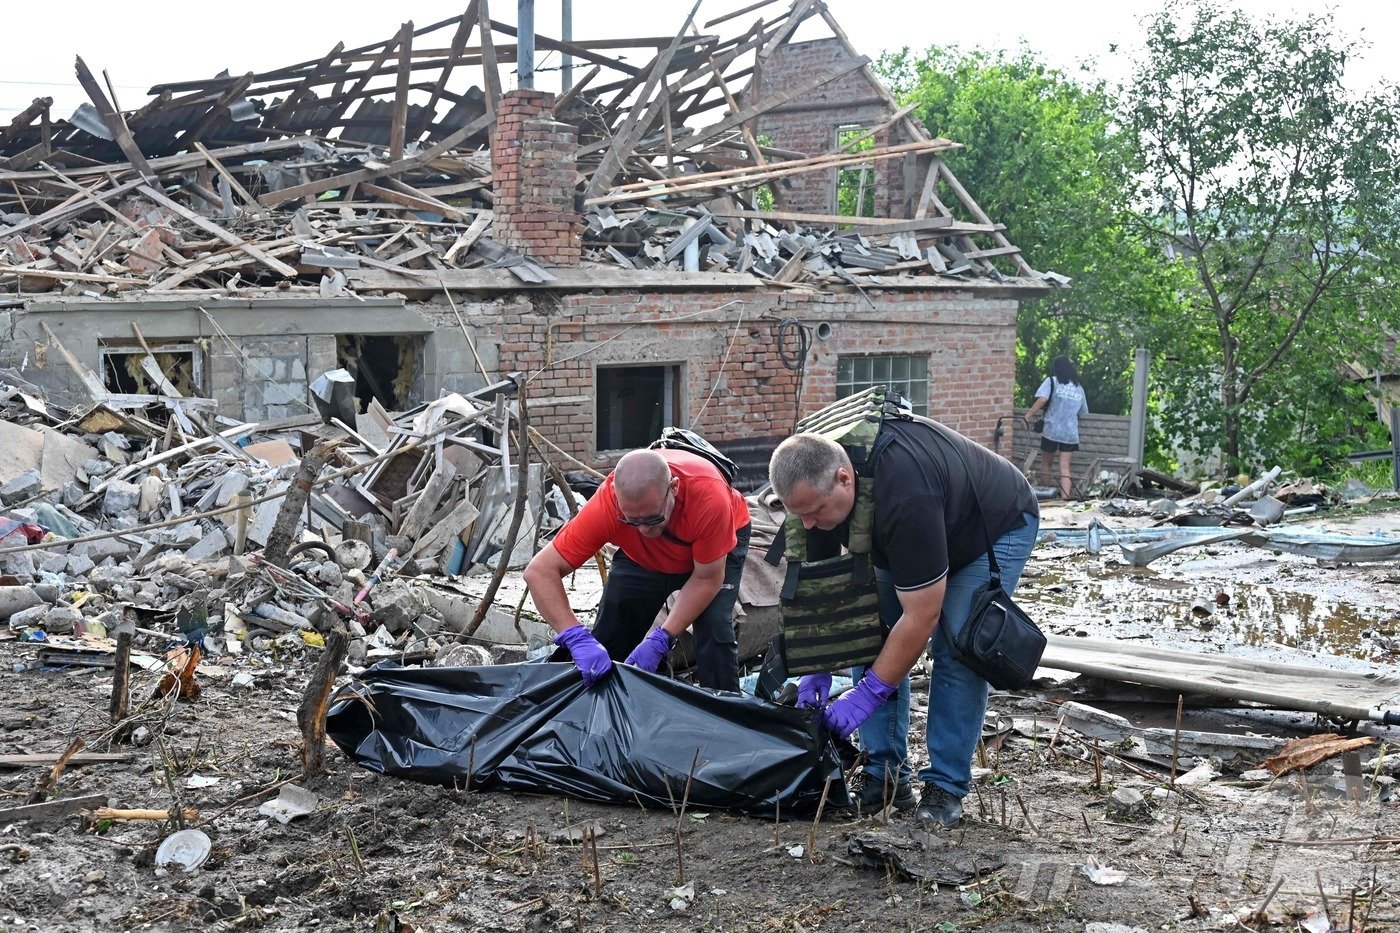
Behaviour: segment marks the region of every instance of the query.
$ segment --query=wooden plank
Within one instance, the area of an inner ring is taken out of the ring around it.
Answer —
[[[397,179],[385,179],[389,187],[380,186],[369,182],[360,183],[360,191],[378,196],[388,201],[416,210],[441,214],[448,219],[465,221],[467,216],[452,206],[429,196]]]
[[[445,517],[426,533],[419,537],[408,555],[410,558],[420,556],[430,557],[445,546],[449,540],[462,534],[479,516],[479,511],[471,502],[469,497],[464,497],[460,503]]]
[[[584,291],[595,288],[668,290],[705,289],[743,290],[761,287],[763,282],[755,276],[738,273],[692,272],[665,270],[632,270],[608,267],[588,268],[554,268],[549,271],[555,278],[541,283],[524,283],[507,269],[454,269],[427,271],[387,268],[376,270],[387,264],[369,262],[362,256],[362,261],[376,269],[345,270],[348,280],[353,288],[410,292],[426,291],[440,293],[442,289],[466,291],[513,291],[523,289],[551,289],[561,291]]]
[[[187,281],[210,272],[245,266],[255,261],[240,250],[232,250],[218,253],[204,258],[181,269],[173,275],[157,282],[148,288],[148,292],[160,292],[174,290]],[[294,242],[299,238],[291,236],[277,240],[260,243],[260,248],[270,256],[278,257],[290,255],[300,251],[301,247]]]
[[[140,174],[153,179],[157,176],[135,143],[125,122],[121,115],[108,100],[80,55],[75,62],[76,76],[96,108],[123,153]]]
[[[704,28],[708,29],[714,26],[728,21],[776,2],[778,0],[756,0],[758,1],[742,8],[709,21],[704,24]]]
[[[563,41],[538,33],[534,37],[536,48],[561,52],[594,64],[611,68],[634,76],[640,74],[640,70],[616,58],[596,54],[591,48],[601,47],[600,43],[585,44]],[[515,27],[502,23],[491,21],[490,28],[511,36],[518,36]],[[640,46],[624,46],[630,48]]]
[[[891,234],[905,232],[935,231],[942,235],[955,235],[965,233],[988,233],[1001,229],[1004,225],[965,224],[950,216],[916,219],[869,217],[852,217],[843,215],[817,214],[783,211],[728,210],[724,213],[715,215],[717,219],[732,217],[765,220],[777,223],[798,223],[812,225],[847,225],[868,229],[875,234]]]
[[[402,160],[404,154],[411,58],[412,51],[413,23],[409,20],[401,28],[398,44],[399,58],[396,80],[394,103],[391,121],[389,150],[391,162]]]
[[[639,93],[637,101],[620,127],[602,161],[591,177],[585,191],[585,199],[596,196],[602,189],[610,187],[626,156],[630,154],[648,127],[640,120],[643,109],[647,107],[658,86],[667,73],[670,63],[684,42],[686,30],[692,21],[701,1],[696,1],[682,27],[666,50],[659,54]]]
[[[803,84],[791,91],[768,100],[756,103],[684,140],[681,146],[682,150],[689,150],[708,142],[721,134],[745,123],[779,106],[808,94],[868,64],[869,58],[862,57],[831,72]]]
[[[938,159],[936,163],[941,177],[955,193],[965,208],[981,223],[990,224],[991,220],[942,161]],[[1011,254],[1018,271],[1024,276],[1032,276],[1036,273],[1017,250]],[[1011,247],[1012,245],[1003,233],[997,232],[991,235],[999,247]]]
[[[38,216],[10,227],[0,228],[0,236],[11,236],[31,229],[40,228],[63,221],[88,209],[84,192],[90,193],[89,189],[83,188],[55,207]],[[126,184],[126,190],[130,190],[141,182],[137,181]],[[117,189],[112,189],[107,196],[117,193]],[[96,187],[101,188],[103,184],[99,183]]]
[[[124,277],[119,277],[96,274],[71,272],[63,270],[48,270],[4,265],[0,265],[0,274],[7,274],[23,277],[28,276],[48,279],[68,281],[81,281],[97,283],[138,285],[140,280]]]
[[[441,68],[425,109],[422,115],[416,123],[411,134],[412,139],[417,140],[434,123],[437,104],[455,67],[462,59],[466,43],[477,23],[478,15],[477,8],[481,0],[469,0],[468,7],[461,17],[453,37],[447,60]]]
[[[337,43],[312,69],[302,80],[272,112],[266,119],[267,124],[277,125],[279,120],[294,110],[295,105],[312,93],[312,89],[321,83],[328,70],[344,50],[344,41]],[[251,80],[255,77],[250,73],[247,77]]]
[[[0,768],[19,769],[32,767],[51,766],[61,757],[63,753],[23,753],[0,755]],[[72,767],[91,764],[131,762],[135,757],[134,753],[116,753],[78,752],[67,759],[67,766]]]
[[[491,225],[494,219],[494,212],[487,211],[478,215],[467,230],[456,241],[443,257],[443,261],[449,266],[453,264],[457,255],[470,249]]]
[[[192,144],[206,159],[218,174],[229,184],[230,188],[252,208],[255,215],[260,214],[258,202],[246,189],[204,145],[196,141]]]
[[[184,207],[150,185],[142,185],[138,190],[157,203],[178,214],[205,231],[210,233],[226,243],[243,251],[269,268],[286,278],[295,278],[297,274],[294,268],[269,255],[258,247],[238,237],[212,221]]]
[[[250,71],[244,75],[212,103],[205,114],[196,125],[181,136],[181,143],[187,145],[195,143],[203,138],[216,123],[226,118],[229,105],[236,99],[244,94],[253,81],[253,75]]]
[[[842,44],[850,55],[854,56],[858,54],[845,32],[823,3],[819,4],[817,10],[834,35]],[[875,91],[883,100],[890,111],[897,111],[900,105],[867,64],[862,69],[862,74]],[[922,126],[907,116],[900,118],[901,125],[912,140],[930,139],[929,135]]]
[[[493,117],[492,124],[500,103],[501,86],[491,21],[488,6],[488,0],[481,0],[478,6],[484,92],[487,109],[487,113]]]
[[[105,395],[107,391],[101,379],[87,367],[80,362],[62,343],[52,330],[46,321],[41,321],[41,326],[48,338],[69,366],[79,378],[85,388],[94,399],[99,399]]]
[[[9,125],[0,130],[0,147],[2,147],[31,124],[33,120],[49,109],[53,102],[51,97],[35,98],[30,106],[15,116],[11,121]]]
[[[304,135],[270,140],[213,150],[214,154],[224,159],[263,154],[301,148],[310,138]],[[93,176],[108,178],[135,169],[130,163],[104,163],[70,168],[68,174],[75,178]],[[158,172],[167,172],[196,167],[204,160],[197,154],[181,154],[156,158],[149,161],[149,165]],[[50,170],[30,171],[0,171],[0,182],[43,182],[53,177]]]
[[[442,499],[457,474],[456,466],[444,459],[434,472],[421,493],[412,506],[399,529],[398,533],[416,541],[424,531],[424,527],[430,518],[435,514]]]
[[[556,115],[563,112],[596,77],[601,71],[601,66],[596,65],[562,95],[558,99],[555,104],[553,110]]]
[[[339,98],[327,120],[318,127],[322,135],[326,134],[341,121],[351,104],[358,99],[376,72],[394,49],[394,39],[380,45],[374,62],[365,72],[360,75],[356,83],[349,92]]]
[[[109,799],[108,794],[91,794],[76,797],[64,798],[29,805],[0,809],[0,824],[30,820],[62,818],[74,815],[86,810],[91,810],[108,805]]]
[[[912,152],[937,151],[960,148],[960,144],[940,139],[936,139],[841,156],[821,156],[746,168],[678,176],[674,179],[633,183],[619,186],[607,195],[590,199],[585,203],[592,205],[641,200],[734,185],[752,186],[777,178],[898,157]]]

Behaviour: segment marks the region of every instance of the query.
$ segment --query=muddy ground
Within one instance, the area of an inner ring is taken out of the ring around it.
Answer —
[[[962,830],[920,833],[909,819],[826,812],[818,824],[592,805],[551,797],[453,790],[374,776],[330,749],[326,774],[300,781],[295,710],[311,657],[210,661],[200,700],[149,704],[138,716],[152,740],[143,747],[109,741],[109,669],[30,670],[34,645],[0,641],[0,754],[61,751],[80,735],[89,751],[131,752],[131,761],[73,767],[58,779],[55,797],[105,793],[116,808],[194,807],[214,846],[207,862],[193,873],[169,873],[153,866],[154,848],[173,828],[158,822],[95,823],[80,816],[0,824],[0,924],[7,930],[636,930],[1050,930],[1057,931],[1279,929],[1400,929],[1400,805],[1391,790],[1400,765],[1398,732],[1361,727],[1382,741],[1362,753],[1365,774],[1349,796],[1333,762],[1268,783],[1233,773],[1169,794],[1170,770],[1103,744],[1096,767],[1093,745],[1054,725],[1057,701],[1088,696],[1077,682],[1047,680],[1039,695],[993,697],[1002,730],[979,760],[979,783]],[[1179,552],[1140,570],[1127,567],[1110,547],[1098,556],[1052,546],[1036,550],[1020,598],[1050,630],[1246,650],[1296,660],[1326,650],[1329,664],[1394,663],[1400,643],[1400,571],[1393,565],[1323,568],[1314,561],[1223,545]],[[1240,718],[1238,713],[1191,710],[1186,727],[1287,730],[1298,736],[1333,726],[1310,716]],[[320,796],[314,813],[284,825],[258,813],[289,778]],[[22,805],[45,768],[0,770],[0,806]],[[1109,794],[1120,787],[1138,789],[1151,807],[1139,820],[1108,816]],[[853,840],[897,854],[904,869],[859,867],[850,849]],[[1115,708],[1146,724],[1172,723],[1170,705],[1142,703]],[[1047,510],[1044,525],[1082,524],[1090,512]],[[597,859],[568,837],[597,822]],[[1228,606],[1203,619],[1189,606],[1226,593]],[[1394,512],[1356,519],[1357,528],[1397,528]],[[138,673],[136,699],[150,695],[157,675]],[[160,641],[142,635],[137,648],[158,654]],[[956,881],[953,885],[907,880],[907,875]],[[235,685],[236,672],[252,673],[252,686]],[[910,737],[917,764],[922,733]]]

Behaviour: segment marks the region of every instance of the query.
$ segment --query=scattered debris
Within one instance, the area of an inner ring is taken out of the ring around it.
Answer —
[[[1280,754],[1265,761],[1264,766],[1276,776],[1296,770],[1304,770],[1318,763],[1346,752],[1375,744],[1375,738],[1370,736],[1350,738],[1334,733],[1324,733],[1286,743]]]
[[[195,829],[183,829],[168,836],[160,845],[156,853],[155,862],[158,867],[168,870],[175,869],[186,872],[192,872],[201,866],[209,857],[212,847],[209,837],[202,831]]]
[[[1090,855],[1081,870],[1089,879],[1095,885],[1107,886],[1123,884],[1127,879],[1127,874],[1119,870],[1110,867],[1103,863],[1094,855]]]
[[[293,784],[288,784],[281,787],[278,797],[261,805],[258,811],[261,815],[268,816],[283,824],[290,824],[294,819],[310,815],[320,804],[319,795]]]

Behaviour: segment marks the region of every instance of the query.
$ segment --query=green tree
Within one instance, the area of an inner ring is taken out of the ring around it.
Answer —
[[[1205,450],[1217,445],[1228,472],[1270,460],[1304,468],[1319,465],[1327,451],[1372,428],[1362,394],[1346,384],[1336,365],[1343,359],[1374,360],[1385,332],[1397,323],[1393,284],[1396,234],[1400,232],[1400,143],[1395,114],[1400,98],[1392,87],[1367,94],[1349,94],[1343,84],[1344,65],[1359,43],[1336,32],[1330,15],[1256,21],[1214,0],[1178,1],[1146,20],[1146,51],[1123,94],[1123,123],[1138,143],[1144,224],[1192,272],[1179,319],[1158,322],[1158,349],[1173,352],[1178,363],[1159,374],[1158,387],[1170,393],[1161,410],[1171,430]]]
[[[945,162],[1036,269],[1058,271],[1074,280],[1071,288],[1023,305],[1018,326],[1018,393],[1022,402],[1037,388],[1055,354],[1064,352],[1077,361],[1093,411],[1124,412],[1128,405],[1132,351],[1179,300],[1182,272],[1146,236],[1132,214],[1134,139],[1116,124],[1116,102],[1101,81],[1074,77],[1044,64],[1027,48],[1014,53],[932,48],[916,54],[906,50],[882,57],[877,68],[903,103],[918,103],[916,114],[933,134],[961,142],[965,148],[947,154]]]

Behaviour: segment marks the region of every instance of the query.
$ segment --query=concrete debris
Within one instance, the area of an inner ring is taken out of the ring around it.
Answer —
[[[41,400],[37,388],[0,370],[0,420],[0,438],[15,445],[0,464],[1,535],[0,618],[16,630],[59,634],[108,631],[129,611],[151,624],[173,623],[180,633],[237,630],[236,649],[315,651],[336,618],[351,624],[351,660],[361,663],[374,652],[430,659],[452,645],[443,616],[422,593],[431,577],[489,571],[509,549],[513,565],[532,555],[536,530],[550,531],[562,522],[544,488],[548,475],[537,459],[520,483],[516,464],[506,472],[500,438],[519,434],[514,396],[521,379],[515,375],[465,396],[453,394],[397,417],[386,414],[374,447],[332,408],[317,416],[268,425],[205,420],[202,407],[138,400],[117,419],[96,419]],[[304,459],[317,444],[326,453],[304,496],[305,508],[284,509]],[[34,461],[46,450],[65,451],[76,465],[55,485]],[[292,537],[283,566],[272,563],[257,551],[279,533]],[[458,663],[492,664],[488,650],[458,651]],[[525,510],[512,541],[509,533],[518,498]],[[366,628],[383,632],[385,641],[367,642]],[[20,387],[34,405],[14,403]]]

